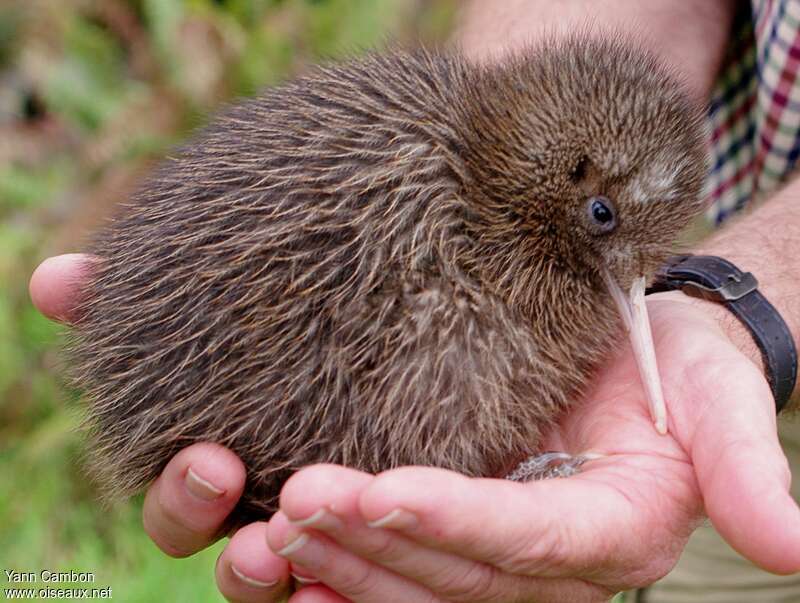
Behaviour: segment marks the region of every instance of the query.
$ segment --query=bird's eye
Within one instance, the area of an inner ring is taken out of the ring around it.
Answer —
[[[592,196],[587,202],[587,208],[589,220],[594,230],[599,234],[604,234],[612,231],[616,228],[617,224],[616,214],[612,203],[608,198],[601,196]]]

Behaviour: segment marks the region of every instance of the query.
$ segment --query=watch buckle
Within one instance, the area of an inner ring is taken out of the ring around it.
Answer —
[[[758,281],[750,272],[746,272],[739,277],[736,275],[728,275],[726,282],[718,287],[709,287],[693,282],[683,282],[681,289],[713,301],[724,302],[737,300],[754,291],[758,288]]]

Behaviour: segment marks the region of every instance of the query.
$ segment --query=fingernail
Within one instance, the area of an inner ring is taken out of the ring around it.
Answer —
[[[226,492],[216,487],[208,481],[197,475],[190,466],[187,471],[185,479],[185,484],[190,493],[201,500],[208,502],[213,501],[221,497]]]
[[[344,528],[344,524],[341,519],[334,515],[325,508],[321,508],[306,519],[298,520],[292,520],[291,523],[298,527],[312,527],[319,530],[326,531],[334,531]]]
[[[235,565],[231,564],[230,567],[232,573],[241,581],[252,588],[263,589],[268,589],[277,585],[280,580],[276,580],[267,582],[258,580],[247,575],[237,568]]]
[[[312,539],[307,533],[303,533],[283,547],[277,554],[312,570],[316,569],[322,566],[326,557],[326,551],[324,545],[315,539]]]
[[[286,543],[283,548],[276,552],[277,555],[286,557],[294,552],[306,544],[310,537],[305,533],[295,533],[297,534],[287,536]]]
[[[376,520],[367,523],[368,527],[375,528],[406,529],[410,529],[417,526],[419,522],[416,516],[412,513],[403,509],[397,508],[386,515]]]
[[[291,572],[291,576],[299,583],[304,586],[307,585],[317,584],[321,581],[319,579],[302,576],[294,572]]]

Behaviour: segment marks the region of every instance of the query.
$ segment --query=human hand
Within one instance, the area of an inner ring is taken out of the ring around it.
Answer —
[[[280,511],[269,523],[269,545],[333,590],[356,602],[421,601],[602,601],[617,592],[651,583],[671,570],[695,525],[707,514],[723,537],[738,551],[770,572],[791,573],[800,570],[800,513],[788,493],[790,474],[776,436],[774,401],[761,371],[730,339],[715,319],[716,306],[673,293],[654,296],[649,303],[658,358],[670,416],[669,436],[659,436],[653,428],[630,350],[625,351],[601,372],[585,404],[571,411],[552,435],[547,448],[575,453],[594,452],[605,456],[584,466],[583,472],[571,478],[521,484],[485,479],[470,479],[440,469],[404,468],[374,476],[335,466],[317,466],[301,470],[284,485]],[[305,532],[310,539],[296,539]]]
[[[313,576],[328,585],[302,589],[290,601],[342,602],[336,590],[353,601],[462,600],[603,600],[615,591],[652,582],[672,567],[692,529],[702,517],[702,500],[719,531],[741,552],[770,571],[786,573],[800,569],[798,510],[787,494],[789,472],[775,436],[774,408],[768,386],[758,368],[740,352],[702,308],[671,293],[651,303],[651,314],[671,420],[669,437],[654,432],[639,387],[638,374],[629,353],[622,354],[600,377],[586,404],[568,415],[551,438],[550,447],[575,453],[591,451],[608,456],[585,465],[584,472],[570,479],[518,484],[498,480],[470,479],[435,469],[407,468],[372,476],[340,467],[316,466],[297,473],[284,488],[281,511],[270,522],[268,538],[274,550],[286,549],[287,540],[299,533],[296,523],[315,516],[311,544],[289,553],[296,574],[307,579]],[[144,511],[146,531],[166,553],[185,557],[213,542],[243,488],[244,470],[235,455],[218,446],[203,444],[188,448],[175,457],[147,493]],[[278,601],[290,588],[289,566],[265,547],[266,523],[255,523],[235,533],[216,565],[219,589],[232,601]],[[89,260],[81,256],[64,256],[44,262],[31,280],[31,296],[46,315],[68,320]],[[392,529],[368,528],[364,522],[386,516],[399,507],[416,518]],[[318,565],[301,556],[315,549],[327,557]],[[331,510],[321,519],[315,513],[324,508]]]

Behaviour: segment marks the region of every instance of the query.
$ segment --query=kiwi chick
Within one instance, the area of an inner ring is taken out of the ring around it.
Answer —
[[[273,514],[281,486],[293,471],[315,462],[334,462],[373,472],[408,464],[440,466],[476,476],[501,476],[537,449],[543,432],[575,399],[623,329],[603,275],[610,274],[623,289],[666,258],[675,235],[698,210],[705,165],[700,113],[656,60],[620,42],[575,38],[524,52],[500,65],[475,66],[455,52],[395,52],[325,67],[228,110],[163,167],[96,239],[91,250],[99,258],[79,314],[72,353],[79,387],[86,392],[92,440],[91,467],[112,496],[143,490],[178,450],[198,441],[214,441],[232,449],[248,467],[247,487],[232,520],[236,524]]]

